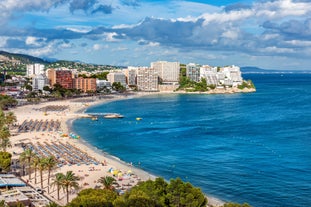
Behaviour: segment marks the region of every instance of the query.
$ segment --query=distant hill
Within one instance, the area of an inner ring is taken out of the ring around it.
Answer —
[[[281,70],[269,69],[264,69],[256,67],[246,66],[247,67],[242,67],[240,68],[242,73],[246,74],[249,73],[310,73],[311,71],[309,70],[283,70],[279,69]]]
[[[9,62],[16,63],[18,62],[24,64],[31,64],[36,63],[45,64],[49,64],[50,62],[37,57],[35,57],[28,55],[23,54],[11,53],[3,51],[0,51],[0,61],[5,62]]]
[[[242,73],[260,73],[273,72],[278,70],[274,70],[262,69],[257,67],[245,66],[247,67],[242,67],[240,68]]]

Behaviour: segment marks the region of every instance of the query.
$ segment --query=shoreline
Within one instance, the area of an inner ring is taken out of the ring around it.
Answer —
[[[54,141],[63,142],[67,142],[80,149],[93,157],[97,160],[107,162],[106,166],[91,165],[89,166],[73,166],[65,165],[59,168],[51,174],[59,172],[65,173],[66,171],[71,170],[79,176],[83,177],[83,181],[81,181],[82,189],[93,188],[97,186],[96,182],[101,176],[110,175],[107,171],[111,168],[118,169],[124,172],[132,171],[137,177],[137,179],[131,181],[134,185],[141,180],[143,181],[156,178],[157,176],[151,174],[144,170],[131,165],[122,160],[99,149],[87,142],[86,138],[75,139],[67,137],[63,137],[57,132],[28,132],[24,133],[17,133],[17,135],[11,137],[11,141],[13,148],[9,148],[8,151],[17,155],[21,153],[21,149],[17,149],[15,145],[26,139],[27,141],[31,142],[44,143]],[[92,102],[85,102],[85,100],[89,100],[89,98],[83,98],[79,101],[75,100],[67,100],[43,103],[32,105],[21,106],[13,111],[17,118],[17,123],[21,124],[24,121],[31,118],[34,119],[60,119],[61,124],[60,128],[63,133],[69,134],[72,130],[73,121],[82,117],[78,115],[84,114],[87,109],[94,106],[108,103],[113,101],[117,101],[125,99],[138,98],[151,95],[160,94],[165,94],[167,93],[135,93],[127,96],[121,95],[113,95],[113,98],[106,99],[106,98],[92,100]],[[69,105],[65,112],[48,112],[48,115],[44,115],[39,109],[48,105]],[[219,199],[211,196],[206,196],[208,199],[208,204],[216,207],[221,206],[225,203]],[[50,199],[62,205],[65,205],[65,196],[60,200],[56,200],[56,193],[55,190],[47,195]],[[40,183],[35,183],[30,179],[29,184],[35,187],[40,187]],[[77,196],[78,191],[71,195],[70,196],[70,200]],[[28,175],[22,177],[24,180],[28,180]],[[128,181],[121,181],[120,184],[122,185]],[[91,168],[97,170],[95,171],[89,172]],[[34,173],[32,173],[32,177],[34,177]]]

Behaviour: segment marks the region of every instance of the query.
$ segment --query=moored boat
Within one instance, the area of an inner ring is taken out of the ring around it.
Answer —
[[[114,113],[110,113],[112,114],[108,114],[104,115],[104,118],[122,118],[125,117],[120,114]]]

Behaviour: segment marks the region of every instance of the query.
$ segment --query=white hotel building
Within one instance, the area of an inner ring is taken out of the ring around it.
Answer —
[[[163,61],[160,61],[156,62],[152,62],[151,64],[151,68],[154,68],[157,72],[161,82],[163,83],[161,84],[178,84],[179,80],[180,72],[180,63],[178,62],[171,62]]]
[[[28,64],[26,67],[26,73],[27,77],[32,77],[36,75],[44,74],[44,72],[45,66],[41,64],[37,64],[38,63],[34,64]]]

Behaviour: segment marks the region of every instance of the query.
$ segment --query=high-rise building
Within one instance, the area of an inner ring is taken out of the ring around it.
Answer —
[[[234,65],[230,65],[232,66],[228,66],[221,68],[220,72],[222,72],[227,80],[225,80],[225,85],[234,86],[240,85],[242,83],[243,79],[241,75],[241,72],[239,67]]]
[[[34,77],[35,75],[44,74],[44,70],[45,66],[41,64],[35,63],[37,64],[28,64],[26,67],[26,75],[29,77]]]
[[[131,86],[135,86],[136,84],[137,68],[138,67],[131,67],[129,66],[128,68],[123,70],[126,77],[127,83],[127,85]]]
[[[151,92],[158,91],[158,75],[157,71],[153,68],[141,67],[142,68],[138,68],[137,75],[137,86],[138,90],[143,91],[147,91]]]
[[[207,85],[217,85],[217,67],[212,67],[208,65],[204,65],[200,67],[200,79],[205,78],[207,83]]]
[[[94,78],[84,78],[81,77],[73,79],[73,88],[82,90],[83,92],[92,91],[96,91],[96,79]]]
[[[104,88],[109,88],[110,90],[111,86],[111,83],[110,82],[106,80],[102,80],[96,79],[96,82],[97,88],[101,89]]]
[[[200,81],[200,65],[194,63],[190,63],[186,65],[186,75],[190,80],[198,82]]]
[[[120,82],[122,86],[126,87],[126,78],[125,74],[124,74],[120,72],[112,72],[108,74],[107,77],[108,81],[112,84],[115,82]]]
[[[56,84],[56,72],[54,71],[57,71],[53,68],[50,68],[46,70],[46,75],[49,80],[49,83],[51,87],[55,86],[53,85]]]
[[[73,83],[72,72],[69,70],[57,70],[55,71],[56,77],[56,83],[60,84],[63,88],[70,89],[74,88],[73,87]]]
[[[49,85],[49,81],[45,74],[38,74],[40,75],[35,75],[37,76],[33,77],[32,82],[32,89],[35,90],[40,90],[42,91],[44,86],[45,86]]]
[[[178,83],[180,74],[180,63],[178,62],[171,62],[163,61],[159,61],[157,62],[152,62],[151,64],[151,68],[154,68],[158,74],[159,77],[161,82],[164,83]]]

